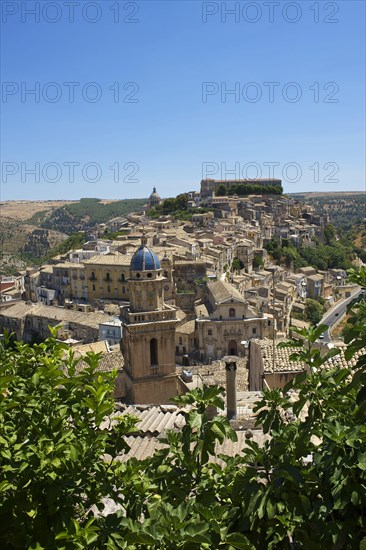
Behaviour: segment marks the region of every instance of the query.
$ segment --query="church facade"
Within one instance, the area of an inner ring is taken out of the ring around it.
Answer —
[[[200,357],[202,361],[207,361],[219,359],[226,355],[242,356],[244,352],[243,343],[253,339],[264,338],[267,318],[259,315],[251,308],[243,297],[232,284],[222,281],[208,283],[206,297],[196,307],[198,334]]]

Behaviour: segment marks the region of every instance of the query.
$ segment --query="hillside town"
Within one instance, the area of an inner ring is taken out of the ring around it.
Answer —
[[[307,265],[296,270],[291,266],[277,265],[264,246],[274,238],[291,241],[294,246],[313,247],[324,240],[325,229],[329,223],[328,217],[314,214],[314,208],[287,196],[264,194],[240,197],[235,194],[216,195],[223,181],[202,180],[200,192],[187,192],[187,208],[192,214],[190,221],[176,219],[173,215],[150,216],[153,209],[164,204],[155,187],[143,210],[99,224],[86,235],[86,242],[79,248],[53,258],[39,268],[30,268],[14,277],[2,277],[1,285],[0,331],[13,332],[18,340],[30,343],[40,342],[50,336],[50,327],[58,326],[58,338],[73,349],[77,356],[91,350],[101,354],[100,369],[118,371],[115,397],[127,403],[152,404],[168,404],[171,397],[184,392],[195,384],[227,384],[227,358],[234,358],[238,365],[235,386],[244,401],[249,392],[261,391],[265,387],[283,386],[304,366],[292,363],[284,352],[277,350],[277,343],[291,336],[291,327],[303,328],[310,325],[306,310],[308,301],[320,304],[325,318],[333,313],[330,325],[337,324],[345,312],[347,301],[363,291],[355,285],[348,284],[346,272],[340,268],[321,271]],[[326,350],[333,345],[331,331],[319,338],[318,345]],[[276,180],[255,182],[264,188],[279,184]],[[231,185],[245,182],[224,182],[229,190]]]

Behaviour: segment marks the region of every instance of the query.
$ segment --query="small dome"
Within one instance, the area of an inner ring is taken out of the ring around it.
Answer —
[[[131,260],[130,267],[130,271],[150,271],[157,270],[161,269],[160,262],[156,254],[143,243],[136,251],[133,255]]]

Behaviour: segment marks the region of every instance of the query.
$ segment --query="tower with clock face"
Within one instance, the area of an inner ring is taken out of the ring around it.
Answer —
[[[164,299],[168,302],[175,300],[175,285],[173,279],[173,269],[171,260],[165,255],[161,261],[161,266],[164,279],[165,277],[164,288]]]
[[[179,322],[176,317],[176,307],[164,303],[164,287],[168,280],[163,274],[163,270],[157,255],[147,245],[147,240],[144,235],[140,246],[136,251],[131,259],[129,284],[130,294],[130,305],[122,309],[123,332],[122,351],[124,358],[124,369],[126,385],[126,401],[130,403],[153,404],[169,403],[170,398],[178,394],[178,383],[175,360],[175,329]]]

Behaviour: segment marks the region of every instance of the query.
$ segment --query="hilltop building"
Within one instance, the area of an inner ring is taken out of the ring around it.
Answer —
[[[229,190],[231,186],[239,184],[257,185],[266,186],[280,186],[282,181],[283,180],[277,179],[248,179],[218,180],[208,178],[201,180],[200,189],[201,199],[207,199],[208,197],[212,197],[214,193],[216,193],[220,185],[224,185]]]

